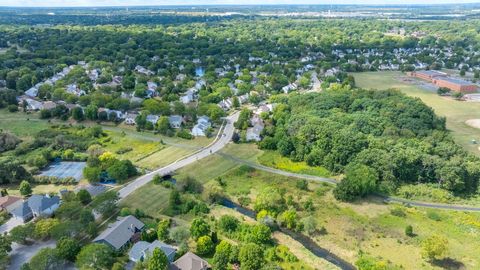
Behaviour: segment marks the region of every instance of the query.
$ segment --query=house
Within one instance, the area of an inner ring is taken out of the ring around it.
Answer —
[[[180,101],[185,104],[187,104],[194,101],[195,97],[195,91],[192,90],[194,89],[190,89],[186,91],[183,96],[180,97]]]
[[[259,121],[253,125],[253,127],[247,129],[246,136],[246,140],[249,141],[261,141],[261,134],[264,128],[264,126],[263,122]]]
[[[26,91],[25,90],[25,95],[29,96],[30,97],[36,97],[38,94],[39,88],[36,86],[34,86],[32,87]]]
[[[159,117],[160,116],[154,115],[150,115],[152,114],[148,115],[147,114],[146,121],[152,123],[154,125],[156,125],[157,121],[158,123]]]
[[[178,270],[206,270],[210,268],[208,262],[191,252],[187,252],[187,253],[174,262],[171,266],[171,269]]]
[[[5,211],[10,212],[14,209],[21,205],[23,203],[22,198],[14,196],[3,196],[5,197],[0,197],[0,210],[4,210]]]
[[[135,68],[135,71],[142,74],[149,76],[154,75],[154,72],[143,67],[139,65],[138,64]]]
[[[27,202],[25,202],[21,201],[23,202],[17,207],[10,211],[10,213],[13,217],[13,218],[21,221],[22,222],[26,222],[33,218],[33,213]]]
[[[79,89],[77,85],[75,84],[70,84],[66,86],[66,92],[72,94],[76,95],[77,96],[81,96],[86,94],[87,93],[83,90]]]
[[[32,212],[34,217],[47,217],[51,216],[56,209],[60,206],[60,199],[58,196],[40,195],[35,194],[28,198],[27,202]]]
[[[134,125],[136,124],[136,120],[135,120],[138,115],[139,114],[132,113],[128,113],[125,115],[125,119],[124,123],[128,125]]]
[[[197,124],[192,128],[191,134],[194,136],[206,136],[206,133],[207,129],[211,127],[210,119],[206,116],[202,116],[197,120]]]
[[[15,219],[19,219],[24,222],[25,222],[35,217],[50,217],[53,213],[60,205],[60,199],[58,196],[40,195],[32,195],[28,200],[24,201],[11,211],[10,212]]]
[[[146,96],[149,98],[151,98],[157,95],[157,90],[158,86],[157,83],[149,81],[148,83],[147,81],[147,85]]]
[[[169,123],[172,128],[176,128],[176,129],[180,128],[183,122],[183,117],[179,115],[172,115],[168,117]]]
[[[296,83],[292,83],[286,86],[282,87],[282,91],[286,94],[288,94],[288,92],[292,91],[297,89],[298,87]]]
[[[19,99],[19,106],[22,106],[23,108],[23,102],[26,102],[27,105],[26,108],[27,111],[35,111],[43,109],[43,105],[42,102],[26,97],[22,97],[20,98]]]
[[[130,214],[129,216],[119,218],[116,222],[112,224],[98,236],[93,240],[93,242],[106,244],[118,251],[124,247],[129,243],[134,242],[138,239],[142,230],[146,225]]]
[[[153,241],[155,242],[149,243],[144,241],[140,241],[134,244],[130,250],[128,254],[131,261],[136,262],[143,261],[152,254],[154,249],[158,248],[164,252],[170,264],[173,262],[176,254],[176,248],[172,246],[166,244],[157,240]]]
[[[43,105],[43,109],[47,110],[51,110],[57,107],[57,104],[55,102],[51,101],[45,101],[44,103],[43,101],[42,107]]]

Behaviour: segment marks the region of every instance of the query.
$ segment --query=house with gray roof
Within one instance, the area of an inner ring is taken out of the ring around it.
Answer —
[[[194,136],[206,136],[206,133],[207,129],[211,127],[210,119],[206,116],[202,116],[198,118],[197,123],[192,129],[191,134]]]
[[[179,115],[170,115],[168,119],[171,127],[176,129],[180,128],[183,122],[183,117]]]
[[[191,252],[187,252],[186,254],[181,257],[172,264],[170,269],[177,270],[206,270],[210,268],[208,262],[204,260],[195,254]]]
[[[159,116],[157,115],[150,115],[152,114],[146,116],[146,121],[151,123],[155,126],[159,119]]]
[[[27,202],[22,202],[19,206],[13,209],[10,213],[13,217],[15,219],[19,220],[23,222],[27,222],[29,220],[33,218],[33,214],[30,207],[29,207]]]
[[[140,241],[136,243],[132,247],[129,253],[129,257],[131,261],[136,262],[142,261],[152,254],[154,249],[158,248],[164,252],[169,262],[172,263],[175,257],[176,252],[176,248],[162,242],[158,240],[153,241],[155,242],[149,243],[144,241]]]
[[[130,214],[129,216],[119,218],[115,223],[109,225],[109,227],[93,240],[93,242],[106,244],[110,246],[116,250],[119,250],[126,246],[129,243],[134,242],[139,239],[141,232],[146,225]]]
[[[28,205],[31,209],[34,217],[47,217],[51,216],[56,209],[60,206],[60,199],[58,196],[40,195],[39,195],[35,194],[37,195],[32,195],[27,201]]]
[[[15,219],[19,219],[25,222],[33,218],[38,217],[50,217],[53,213],[60,205],[60,197],[56,196],[42,195],[32,195],[32,196],[12,210],[10,212]]]

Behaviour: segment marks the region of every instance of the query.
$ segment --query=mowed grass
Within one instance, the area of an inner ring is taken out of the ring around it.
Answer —
[[[39,119],[37,113],[27,114],[19,112],[13,113],[8,112],[5,108],[0,111],[0,129],[10,132],[20,137],[31,137],[40,131],[44,129],[49,127],[50,125],[47,121]]]
[[[120,206],[123,207],[127,207],[131,209],[139,209],[145,212],[146,214],[155,218],[163,217],[161,213],[168,205],[168,201],[170,190],[166,188],[161,185],[156,185],[150,182],[125,198],[126,199],[122,200]]]
[[[470,119],[480,119],[480,103],[458,101],[445,97],[438,96],[435,92],[429,91],[420,87],[417,83],[421,81],[415,81],[411,83],[401,81],[406,75],[400,72],[367,72],[363,73],[353,73],[357,86],[362,88],[383,90],[392,88],[397,89],[410,96],[420,98],[424,103],[433,108],[437,115],[446,117],[447,121],[447,128],[452,131],[452,135],[457,143],[476,155],[480,155],[478,145],[472,144],[470,140],[474,139],[480,142],[480,130],[469,126],[464,122]]]

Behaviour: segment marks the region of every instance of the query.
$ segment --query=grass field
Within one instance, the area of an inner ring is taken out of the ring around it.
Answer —
[[[8,111],[4,109],[0,111],[0,129],[9,131],[14,134],[21,137],[31,137],[39,131],[46,128],[50,125],[47,121],[41,120],[38,118],[38,114],[27,114],[19,112],[13,113],[8,112]]]
[[[273,151],[265,151],[262,155],[258,157],[258,162],[263,165],[283,170],[301,174],[306,174],[318,176],[323,177],[331,177],[330,172],[326,168],[320,167],[314,167],[310,166],[305,162],[295,162],[286,157],[281,156],[279,152]]]
[[[385,89],[394,88],[399,90],[410,96],[417,97],[429,106],[433,108],[438,115],[446,117],[447,121],[447,128],[451,130],[456,142],[471,152],[480,155],[478,145],[472,144],[470,140],[474,139],[480,142],[480,129],[476,129],[467,125],[465,122],[470,119],[480,119],[480,103],[456,101],[449,98],[439,96],[434,92],[423,89],[414,83],[409,83],[403,82],[398,78],[405,77],[405,74],[398,72],[367,72],[363,73],[354,73],[356,83],[358,87],[369,89],[377,89],[381,90]]]

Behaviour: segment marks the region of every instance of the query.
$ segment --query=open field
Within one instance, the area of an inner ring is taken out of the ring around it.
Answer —
[[[433,91],[428,91],[413,83],[402,82],[399,78],[407,76],[400,72],[366,72],[364,73],[354,73],[356,84],[359,87],[370,89],[385,89],[394,88],[399,90],[410,96],[419,98],[429,106],[433,108],[438,115],[446,117],[447,121],[447,128],[452,131],[452,135],[457,143],[476,155],[480,155],[480,152],[477,145],[471,143],[472,139],[480,141],[480,130],[466,124],[467,120],[480,118],[480,103],[456,101],[446,97],[439,96]]]
[[[286,157],[281,156],[281,154],[275,151],[265,151],[262,155],[258,157],[258,162],[263,165],[274,168],[295,173],[313,175],[323,177],[331,177],[330,172],[326,168],[320,167],[313,167],[309,166],[306,162],[295,162]]]
[[[27,114],[19,112],[13,113],[8,112],[8,111],[4,109],[0,111],[0,129],[9,131],[18,136],[23,137],[31,137],[39,131],[48,127],[50,125],[47,121],[39,119],[37,114]]]

